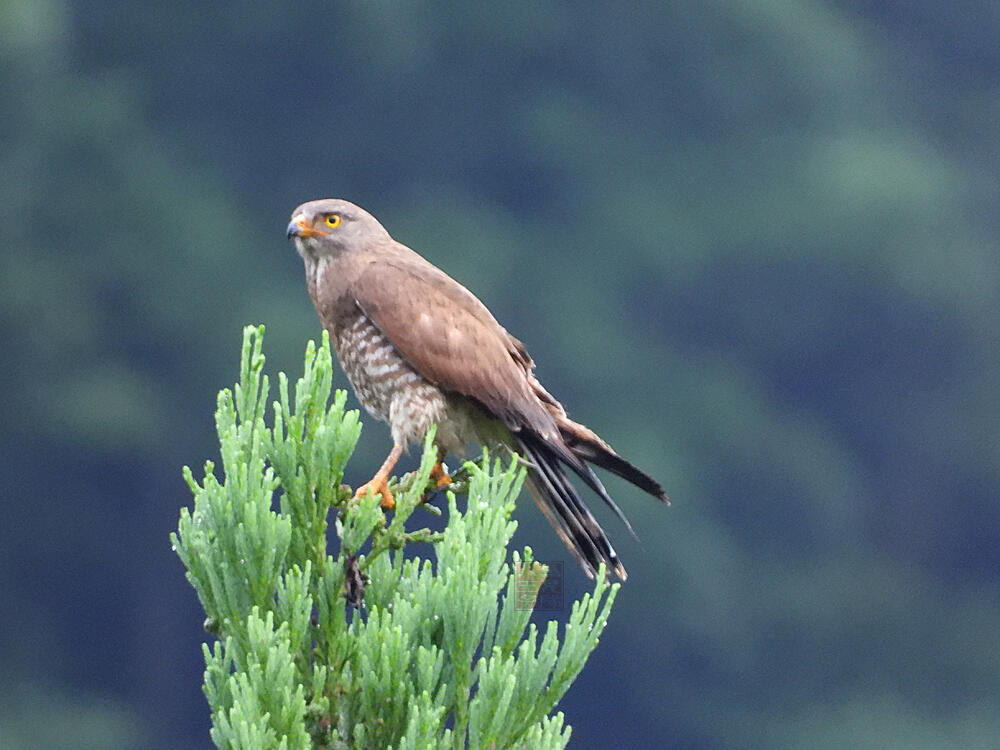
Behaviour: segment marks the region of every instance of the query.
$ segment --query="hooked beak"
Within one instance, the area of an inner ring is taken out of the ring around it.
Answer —
[[[287,232],[286,236],[289,240],[293,237],[300,237],[325,236],[327,233],[314,228],[300,215],[293,217],[287,228]]]

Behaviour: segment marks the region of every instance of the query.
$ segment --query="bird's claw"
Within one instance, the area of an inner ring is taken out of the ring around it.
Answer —
[[[429,477],[428,486],[422,494],[419,503],[423,505],[427,504],[431,498],[438,490],[445,489],[452,487],[453,480],[444,463],[440,460],[435,462]]]
[[[431,471],[430,477],[434,482],[434,488],[439,489],[452,485],[452,478],[448,473],[447,468],[441,460],[436,461]]]
[[[379,477],[376,477],[357,488],[354,495],[354,499],[359,499],[369,494],[381,495],[380,504],[383,509],[390,510],[395,507],[395,500],[393,494],[389,489],[387,480]]]

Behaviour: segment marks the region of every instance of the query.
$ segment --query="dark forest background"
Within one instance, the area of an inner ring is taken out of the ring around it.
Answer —
[[[0,4],[0,455],[3,477],[0,529],[0,744],[5,748],[208,748],[208,711],[201,693],[201,609],[167,540],[189,495],[179,470],[217,454],[212,417],[216,392],[236,380],[241,326],[266,323],[268,370],[298,375],[306,341],[320,334],[296,254],[283,233],[292,207],[309,198],[343,196],[371,210],[393,233],[474,290],[535,356],[540,377],[576,416],[664,482],[675,503],[667,510],[619,482],[608,481],[643,539],[639,544],[604,514],[631,574],[597,653],[563,703],[577,748],[986,748],[1000,737],[1000,208],[1000,5],[992,2],[767,0],[651,3],[397,3],[3,0]],[[530,502],[523,502],[517,541],[564,565],[567,603],[588,585]],[[369,421],[347,479],[356,485],[371,475],[389,445],[387,429]]]

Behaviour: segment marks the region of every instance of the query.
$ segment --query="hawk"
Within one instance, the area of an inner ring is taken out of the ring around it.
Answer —
[[[509,447],[520,455],[528,467],[528,487],[541,511],[591,578],[602,562],[623,581],[627,573],[606,535],[566,473],[568,468],[604,501],[631,531],[631,526],[590,466],[594,465],[619,476],[667,504],[668,500],[661,484],[620,456],[592,430],[570,419],[562,405],[542,386],[533,373],[534,365],[523,344],[507,332],[474,294],[408,247],[396,241],[373,216],[355,204],[337,198],[306,202],[294,210],[287,231],[304,263],[308,292],[359,401],[372,416],[389,424],[394,447],[372,479],[356,491],[360,495],[376,492],[387,509],[395,504],[386,483],[392,470],[410,444],[420,444],[435,423],[438,458],[433,476],[441,486],[450,482],[441,462],[447,453],[464,453],[467,443]]]

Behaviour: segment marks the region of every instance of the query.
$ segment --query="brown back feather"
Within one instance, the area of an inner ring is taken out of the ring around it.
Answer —
[[[508,333],[474,295],[442,271],[400,244],[394,253],[381,253],[361,271],[351,287],[358,306],[423,377],[442,388],[474,399],[513,430],[528,428],[547,437],[559,437],[553,416],[540,402],[530,384],[529,374],[532,363],[522,345]]]

